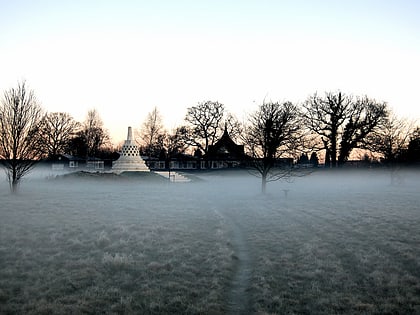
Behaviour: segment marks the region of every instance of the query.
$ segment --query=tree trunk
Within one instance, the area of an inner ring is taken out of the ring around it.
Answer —
[[[330,168],[331,166],[331,158],[329,149],[327,147],[325,154],[325,158],[324,167],[326,168]]]
[[[10,183],[10,187],[11,191],[13,194],[17,192],[18,188],[19,181],[17,176],[17,172],[15,166],[13,166],[12,173],[12,177]]]
[[[13,180],[11,184],[11,191],[13,194],[17,193],[18,189],[18,182],[17,180]]]
[[[261,190],[262,194],[265,194],[266,192],[267,178],[267,174],[263,173],[261,179]]]
[[[337,166],[337,141],[336,137],[337,137],[335,133],[334,133],[331,138],[331,142],[330,159],[331,167],[334,168]]]

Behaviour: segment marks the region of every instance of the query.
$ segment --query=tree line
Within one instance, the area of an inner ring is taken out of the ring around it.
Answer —
[[[354,96],[337,91],[321,94],[315,93],[300,104],[285,102],[264,101],[242,122],[226,110],[224,104],[214,101],[205,101],[188,108],[185,117],[184,124],[169,132],[164,128],[162,115],[156,107],[149,113],[139,129],[137,138],[142,154],[152,158],[170,158],[187,152],[201,157],[208,152],[210,146],[215,144],[226,128],[233,139],[239,143],[244,144],[246,154],[252,158],[254,168],[262,178],[263,190],[266,182],[284,176],[283,172],[276,172],[276,161],[280,158],[288,157],[296,160],[303,155],[311,154],[311,158],[320,154],[325,166],[333,168],[341,166],[348,160],[355,149],[362,149],[372,155],[377,155],[383,163],[411,162],[419,158],[420,138],[420,129],[407,120],[396,116],[388,107],[386,103],[364,96]],[[53,158],[60,154],[69,154],[83,158],[94,157],[117,156],[112,148],[109,136],[97,110],[93,109],[88,111],[85,121],[77,123],[70,114],[62,112],[45,112],[41,107],[33,91],[28,88],[26,82],[20,82],[16,87],[5,91],[0,103],[0,157],[5,168],[11,189],[15,191],[21,178],[30,171],[37,161],[44,158]]]

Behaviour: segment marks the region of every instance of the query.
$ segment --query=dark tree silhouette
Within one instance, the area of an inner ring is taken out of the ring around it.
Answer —
[[[335,167],[346,162],[352,150],[356,148],[367,148],[366,140],[380,125],[387,115],[386,104],[377,102],[367,97],[356,97],[348,96],[340,92],[335,93],[329,92],[323,98],[315,94],[307,99],[303,106],[305,110],[303,115],[305,120],[305,124],[311,131],[319,136],[325,150],[325,163],[327,167]]]
[[[306,153],[302,153],[297,162],[299,164],[307,164],[309,163],[309,159],[307,154]]]
[[[243,139],[242,138],[242,136],[244,131],[243,124],[232,114],[228,112],[225,115],[224,123],[225,121],[225,127],[231,139],[235,141]]]
[[[7,176],[10,186],[12,192],[16,192],[21,179],[32,170],[34,166],[41,156],[41,152],[36,145],[37,134],[39,125],[42,115],[42,110],[32,90],[28,90],[25,82],[19,83],[17,87],[5,91],[0,107],[0,141],[2,160],[6,170]]]
[[[87,145],[86,140],[82,131],[78,131],[74,137],[69,140],[68,148],[65,152],[78,157],[85,158],[88,156]]]
[[[409,144],[408,143],[407,155],[408,161],[411,163],[419,163],[420,161],[420,129],[418,126],[411,134]]]
[[[351,98],[339,92],[335,94],[330,92],[331,93],[326,93],[324,98],[318,96],[316,93],[307,99],[303,106],[305,110],[304,114],[305,124],[310,130],[320,136],[326,152],[325,157],[326,166],[330,166],[326,164],[330,162],[332,167],[337,166],[337,152],[339,140],[339,136],[341,129],[347,118],[350,108]]]
[[[310,157],[310,161],[309,159],[310,165],[311,163],[314,167],[318,167],[319,161],[318,157],[316,152],[312,152],[311,156]]]
[[[292,174],[292,169],[290,164],[279,162],[279,158],[284,157],[294,146],[297,140],[301,135],[299,131],[301,130],[300,114],[298,108],[290,102],[281,103],[275,102],[271,102],[260,105],[258,110],[253,113],[249,118],[249,124],[246,129],[245,142],[249,153],[253,158],[253,167],[261,178],[262,182],[262,192],[265,193],[267,182],[278,180],[284,178],[289,178]]]
[[[87,116],[83,124],[79,135],[84,141],[86,148],[87,157],[94,157],[99,151],[102,146],[106,145],[109,140],[109,136],[106,130],[103,125],[103,122],[97,110],[93,109],[88,111]]]
[[[414,122],[403,118],[399,118],[396,114],[391,112],[382,122],[375,131],[368,136],[366,140],[366,147],[371,151],[382,155],[382,161],[387,164],[392,164],[400,161],[403,157],[404,153],[408,146],[414,125]]]
[[[351,105],[343,132],[341,136],[340,148],[339,149],[338,164],[341,165],[347,161],[350,154],[353,149],[358,148],[364,149],[369,147],[366,139],[382,125],[388,114],[385,103],[379,103],[365,96],[363,97],[357,97],[355,101]]]
[[[206,101],[207,102],[202,102],[195,106],[188,108],[185,120],[189,123],[188,132],[189,139],[186,139],[189,145],[197,147],[207,154],[209,145],[213,145],[221,134],[224,129],[222,125],[225,112],[224,105],[218,102]]]
[[[109,146],[109,136],[107,130],[103,127],[103,123],[97,111],[94,109],[88,111],[85,121],[81,125],[80,129],[73,138],[69,141],[68,153],[83,158],[87,159],[101,153],[102,149],[107,150],[106,146]]]
[[[69,147],[71,140],[75,135],[80,125],[67,113],[57,112],[45,114],[42,119],[39,128],[39,137],[37,140],[37,145],[42,152],[49,158],[56,156],[56,155],[65,153]]]
[[[185,126],[181,126],[176,128],[173,132],[167,135],[165,143],[166,150],[168,155],[170,156],[174,156],[180,153],[184,153],[187,150],[190,137],[190,131],[188,127]]]

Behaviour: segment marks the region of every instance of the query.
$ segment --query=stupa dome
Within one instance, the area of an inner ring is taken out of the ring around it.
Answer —
[[[146,172],[150,171],[149,169],[140,155],[140,152],[138,147],[135,143],[133,139],[132,132],[132,128],[128,126],[128,133],[127,138],[124,143],[122,147],[121,155],[120,155],[119,159],[113,162],[112,171],[118,173],[129,171],[142,172]]]

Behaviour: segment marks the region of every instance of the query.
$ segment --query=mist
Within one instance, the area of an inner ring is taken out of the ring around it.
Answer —
[[[280,181],[268,183],[266,195],[261,194],[261,180],[243,171],[186,172],[192,182],[172,183],[164,179],[127,176],[57,176],[46,169],[36,169],[21,183],[18,194],[10,194],[6,180],[0,182],[0,313],[52,313],[197,314],[229,314],[292,313],[341,314],[420,313],[420,211],[419,207],[420,171],[411,169],[394,171],[374,169],[331,171],[320,170],[288,182]]]

